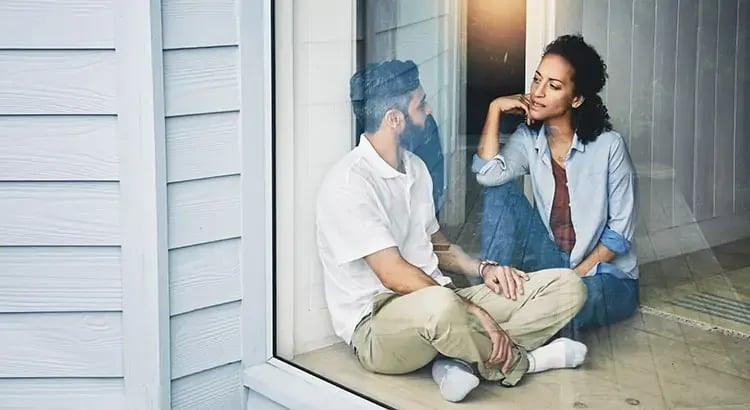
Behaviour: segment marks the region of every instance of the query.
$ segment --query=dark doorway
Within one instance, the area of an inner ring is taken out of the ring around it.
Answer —
[[[525,75],[526,0],[463,0],[467,2],[465,21],[466,39],[466,119],[465,123],[467,156],[467,166],[471,167],[472,158],[476,151],[479,138],[486,116],[489,103],[497,97],[526,91]],[[467,220],[477,224],[470,215],[478,213],[481,202],[481,191],[472,172],[467,169],[466,210]],[[522,119],[515,116],[504,116],[501,125],[501,133],[510,134]]]
[[[475,147],[484,122],[488,105],[493,99],[499,96],[524,92],[525,88],[525,42],[526,20],[526,0],[469,0],[467,7],[467,121],[468,147]],[[507,132],[505,123],[502,132]]]

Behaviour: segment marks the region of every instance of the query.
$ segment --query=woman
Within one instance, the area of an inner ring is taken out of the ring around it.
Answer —
[[[491,102],[473,166],[479,184],[486,186],[481,240],[483,257],[491,263],[512,266],[526,272],[555,267],[570,267],[580,275],[588,290],[588,301],[572,322],[574,330],[611,324],[629,317],[638,306],[638,274],[635,252],[631,246],[635,225],[635,173],[622,136],[612,130],[606,108],[598,94],[606,82],[606,66],[596,51],[579,36],[566,35],[558,38],[546,47],[528,94],[499,97]],[[500,118],[509,113],[525,115],[526,120],[502,147],[498,139]],[[515,183],[516,178],[528,173],[532,181],[536,213]]]

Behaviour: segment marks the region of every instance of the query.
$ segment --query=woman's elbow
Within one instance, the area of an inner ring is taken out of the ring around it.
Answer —
[[[497,175],[477,173],[476,175],[476,179],[479,184],[483,186],[490,187],[502,185],[507,182],[506,178],[502,175]]]

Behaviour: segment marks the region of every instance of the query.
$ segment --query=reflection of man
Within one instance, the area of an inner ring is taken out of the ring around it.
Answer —
[[[578,312],[585,300],[585,289],[576,274],[570,269],[545,270],[529,274],[485,261],[474,260],[441,234],[434,212],[431,181],[425,165],[418,157],[402,148],[404,135],[413,135],[410,130],[424,126],[426,116],[431,112],[414,63],[395,60],[367,66],[351,78],[351,93],[354,109],[365,129],[359,145],[332,168],[322,184],[317,203],[317,234],[320,257],[324,270],[326,299],[336,334],[351,345],[358,360],[365,369],[376,373],[400,374],[417,370],[440,356],[432,365],[432,374],[445,400],[460,401],[480,382],[478,376],[510,386],[515,385],[525,373],[580,365],[585,357],[587,347],[577,342],[562,338],[540,347]],[[457,290],[440,269],[484,277],[484,284]]]
[[[410,127],[414,135],[402,134],[400,138],[400,143],[402,147],[418,156],[426,165],[433,184],[433,189],[432,193],[436,214],[439,214],[445,201],[444,192],[445,171],[444,167],[445,165],[439,129],[438,125],[432,114],[428,114],[425,119],[424,127]],[[359,101],[351,101],[357,118],[362,118],[363,116],[357,113],[364,108],[361,100]],[[358,128],[359,134],[356,139],[358,145],[364,129]],[[361,121],[358,121],[358,127],[362,127]]]

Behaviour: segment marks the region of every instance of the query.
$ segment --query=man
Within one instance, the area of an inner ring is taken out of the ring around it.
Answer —
[[[393,60],[367,66],[352,77],[350,85],[353,108],[365,131],[358,146],[338,162],[326,176],[319,192],[317,207],[317,235],[320,258],[324,269],[326,299],[336,334],[351,346],[359,362],[368,371],[387,374],[401,374],[414,371],[434,361],[432,374],[445,400],[460,401],[480,383],[473,367],[480,376],[512,387],[526,373],[581,365],[586,354],[586,345],[562,338],[540,347],[578,312],[585,300],[585,288],[576,274],[570,269],[545,270],[529,274],[488,261],[475,260],[447,240],[439,230],[432,199],[432,183],[425,165],[418,157],[404,149],[403,136],[416,134],[410,130],[422,127],[431,110],[419,81],[418,70],[414,62]],[[482,277],[485,284],[458,290],[440,269]]]

